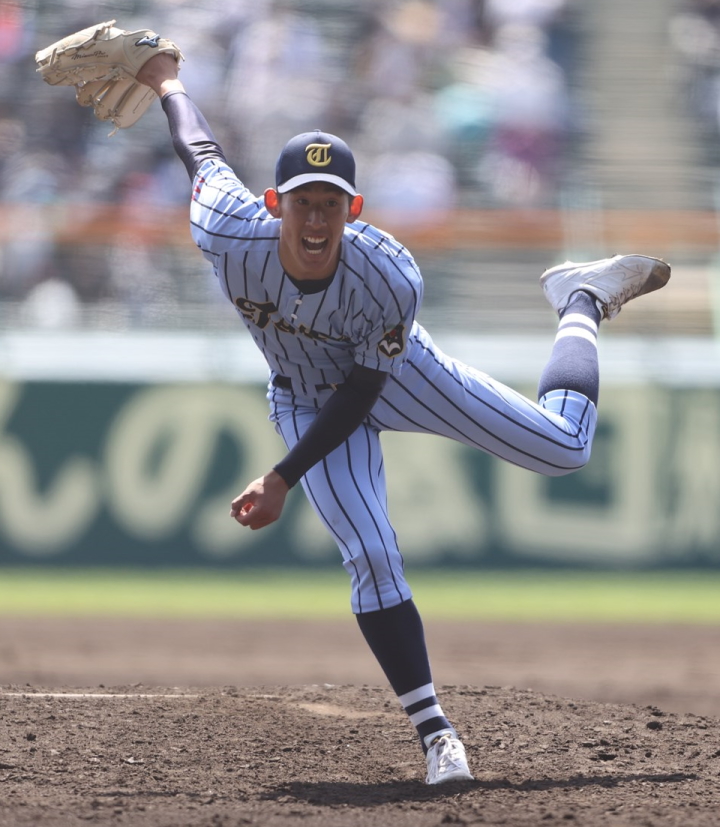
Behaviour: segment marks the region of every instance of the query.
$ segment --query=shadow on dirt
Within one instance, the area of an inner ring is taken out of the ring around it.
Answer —
[[[485,790],[544,791],[556,789],[577,789],[592,786],[610,788],[633,782],[665,784],[696,780],[698,775],[683,773],[667,774],[646,774],[579,776],[562,779],[530,779],[520,782],[501,779],[449,782],[440,786],[428,786],[418,781],[395,781],[379,784],[364,784],[353,782],[295,782],[283,785],[261,797],[265,800],[293,800],[321,806],[330,806],[342,804],[363,807],[373,807],[401,801],[432,801]]]

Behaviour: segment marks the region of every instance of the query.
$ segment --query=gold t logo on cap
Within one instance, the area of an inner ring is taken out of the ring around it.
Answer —
[[[308,163],[313,166],[322,167],[329,165],[332,160],[329,151],[331,147],[331,143],[325,144],[313,143],[306,146],[307,158]]]

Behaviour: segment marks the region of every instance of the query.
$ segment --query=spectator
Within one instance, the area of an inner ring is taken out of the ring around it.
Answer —
[[[68,282],[57,277],[52,276],[36,284],[29,292],[21,305],[20,312],[21,319],[28,326],[46,330],[72,328],[78,326],[81,316],[81,305],[75,291]]]
[[[569,104],[564,78],[560,69],[545,53],[546,37],[539,27],[509,22],[499,29],[496,36],[497,49],[488,74],[492,100],[492,124],[488,141],[488,151],[479,161],[480,177],[500,202],[526,205],[547,203],[557,182],[562,147],[569,128]]]
[[[670,28],[671,41],[680,59],[684,76],[682,82],[685,89],[682,105],[686,107],[687,113],[697,124],[703,138],[708,161],[716,163],[720,162],[720,153],[717,148],[720,131],[720,0],[688,0],[671,19]]]
[[[106,301],[117,304],[121,316],[146,325],[143,302],[212,301],[189,267],[178,268],[174,250],[145,247],[127,239],[105,246],[91,236],[72,261],[53,234],[64,209],[83,216],[93,204],[110,198],[124,210],[163,210],[187,201],[184,174],[166,148],[164,118],[156,106],[133,128],[143,131],[142,140],[127,141],[121,132],[108,140],[109,126],[96,120],[89,108],[66,106],[74,90],[52,90],[37,81],[33,51],[72,31],[115,17],[122,28],[150,27],[175,39],[191,59],[182,69],[187,88],[200,88],[216,131],[230,158],[242,149],[242,173],[251,189],[261,190],[272,181],[276,156],[287,135],[318,127],[344,135],[356,147],[360,181],[373,204],[414,221],[431,220],[464,203],[545,204],[556,198],[560,155],[567,137],[568,97],[562,69],[548,54],[553,33],[571,5],[565,0],[369,0],[355,6],[328,0],[321,15],[293,0],[118,0],[57,0],[53,2],[0,0],[0,206],[5,208],[6,226],[30,204],[36,220],[17,243],[6,232],[0,254],[0,298],[18,301],[59,277],[82,305]],[[132,279],[118,262],[127,254],[143,274],[151,273],[161,295],[149,296],[143,278]],[[706,12],[720,2],[695,0]],[[219,90],[208,100],[206,89]]]

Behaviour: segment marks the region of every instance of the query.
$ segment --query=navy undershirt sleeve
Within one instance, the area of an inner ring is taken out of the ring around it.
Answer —
[[[359,426],[371,410],[381,393],[387,379],[386,373],[355,365],[348,378],[324,403],[313,423],[287,455],[274,469],[285,481],[292,488],[307,471],[345,441]]]
[[[161,100],[161,105],[167,116],[174,149],[186,167],[192,181],[200,165],[209,158],[217,158],[226,163],[226,159],[205,118],[185,92],[173,91],[165,94]]]

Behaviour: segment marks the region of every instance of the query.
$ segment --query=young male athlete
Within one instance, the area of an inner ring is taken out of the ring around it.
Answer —
[[[599,377],[596,341],[600,321],[615,316],[626,301],[664,286],[671,272],[666,263],[643,255],[619,256],[585,264],[566,263],[546,271],[540,279],[547,298],[561,318],[549,362],[540,379],[537,404],[441,352],[415,319],[422,299],[422,278],[410,253],[390,236],[360,220],[364,200],[356,191],[354,158],[348,146],[335,136],[318,131],[294,136],[281,151],[277,164],[275,186],[258,198],[247,190],[231,169],[204,118],[185,93],[174,57],[161,53],[148,61],[135,77],[160,95],[175,149],[193,180],[190,220],[193,238],[214,269],[220,284],[268,362],[271,419],[289,449],[287,455],[232,502],[231,514],[241,525],[257,530],[279,519],[288,490],[300,481],[312,506],[338,544],[352,584],[352,608],[364,636],[419,735],[427,764],[427,784],[472,778],[463,746],[436,697],[421,620],[403,573],[403,560],[388,516],[380,433],[386,429],[443,435],[540,474],[563,475],[581,468],[588,462],[596,421]]]

